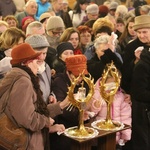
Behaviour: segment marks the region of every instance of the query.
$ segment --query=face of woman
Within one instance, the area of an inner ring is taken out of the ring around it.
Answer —
[[[136,36],[136,33],[133,28],[134,22],[129,22],[128,27],[128,31],[131,36]]]
[[[38,59],[33,59],[35,60],[31,60],[27,61],[25,65],[27,65],[35,75],[37,75],[38,69]]]
[[[79,37],[78,33],[74,32],[76,33],[72,33],[68,42],[72,43],[72,44],[75,50],[79,44]]]
[[[91,42],[91,34],[90,33],[86,31],[86,32],[80,34],[80,40],[81,44],[86,45]]]
[[[99,44],[98,48],[96,49],[96,53],[99,59],[100,59],[100,57],[104,55],[104,51],[108,49],[108,44]]]
[[[71,50],[66,50],[61,54],[60,59],[65,62],[66,58],[70,57],[70,56],[74,55],[73,51]]]

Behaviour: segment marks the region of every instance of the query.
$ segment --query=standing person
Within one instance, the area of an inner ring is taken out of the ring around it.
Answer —
[[[22,26],[22,19],[25,17],[30,16],[35,19],[33,20],[36,20],[36,17],[35,17],[37,10],[37,4],[35,0],[29,0],[25,5],[24,11],[17,14],[16,14],[15,18],[16,17],[18,21],[19,26],[20,30]]]
[[[75,75],[76,78],[80,73],[88,74],[87,69],[86,63],[87,63],[86,57],[83,55],[74,55],[69,57],[67,57],[65,62],[66,64],[66,70],[62,73],[58,74],[58,75],[54,80],[52,88],[54,93],[55,94],[58,101],[61,101],[66,98],[68,90],[68,86],[72,85],[71,84],[71,82]],[[67,108],[63,110],[63,114],[58,116],[57,117],[57,123],[62,123],[67,128],[78,125],[79,112],[77,108],[72,109],[72,111],[68,111]],[[71,141],[67,138],[63,137],[65,136],[52,135],[51,138],[53,140],[49,141],[51,142],[51,150],[70,150],[71,148]],[[81,78],[78,85],[77,85],[74,90],[76,94],[78,89],[81,85],[82,78]],[[55,144],[58,143],[60,144]]]
[[[26,35],[27,37],[31,35],[37,34],[40,35],[46,35],[46,32],[44,27],[43,24],[37,21],[35,21],[31,23],[27,26]],[[54,48],[50,47],[48,47],[47,55],[46,56],[46,60],[45,60],[50,67],[51,67],[52,62],[54,58],[56,55],[56,50]]]
[[[38,58],[41,54],[41,52],[37,53],[33,50],[29,44],[24,43],[19,45],[12,50],[12,58],[11,62],[13,69],[5,77],[2,81],[2,83],[0,86],[0,93],[1,97],[6,92],[9,96],[5,111],[6,115],[10,117],[11,115],[15,123],[20,127],[26,128],[28,132],[30,136],[30,137],[27,149],[28,150],[34,149],[35,150],[40,150],[49,149],[49,144],[48,139],[49,132],[53,132],[62,131],[65,129],[63,125],[56,125],[52,126],[54,122],[54,120],[49,117],[49,109],[48,111],[47,106],[45,103],[42,98],[42,93],[39,85],[37,76],[38,66],[37,64]],[[8,90],[13,81],[14,81],[11,91]],[[3,102],[6,97],[1,98],[1,102]]]
[[[118,89],[114,96],[114,99],[111,106],[111,113],[110,115],[112,120],[121,122],[122,123],[129,125],[131,125],[131,108],[130,104],[125,101],[125,95],[119,87]],[[100,85],[100,83],[103,77],[100,77],[95,84],[95,87],[93,96],[91,100],[90,107],[90,111],[94,112],[95,114],[95,120],[102,120],[106,119],[107,111],[107,106],[106,102],[102,97],[100,90],[101,83]],[[116,137],[116,145],[117,149],[115,150],[122,150],[122,149],[127,141],[129,141],[131,137],[131,129],[127,129],[120,132],[117,132]],[[104,90],[106,93],[114,90],[113,88],[116,87],[116,82],[114,78],[110,72],[109,72],[105,83],[104,86],[105,86],[105,90]],[[118,74],[120,74],[119,70],[117,70],[118,72]],[[120,75],[119,76],[120,78]]]
[[[137,34],[137,38],[128,44],[127,45],[125,49],[125,51],[123,59],[122,82],[122,88],[128,93],[130,93],[130,88],[132,79],[132,75],[133,69],[136,63],[138,62],[139,58],[137,58],[135,54],[138,52],[139,53],[141,53],[141,50],[144,48],[149,47],[148,44],[150,40],[150,16],[148,15],[143,15],[135,17],[135,23],[133,27]]]
[[[149,98],[150,96],[150,79],[149,81],[150,76],[150,72],[149,67],[150,69],[150,54],[149,49],[150,47],[148,47],[143,50],[140,56],[140,60],[139,61],[135,66],[132,75],[133,73],[132,80],[131,88],[132,108],[132,138],[131,136],[132,142],[132,150],[141,150],[141,149],[145,150],[149,150],[150,148],[150,104]],[[150,28],[148,29],[149,31],[150,29]]]
[[[50,2],[47,0],[36,0],[38,8],[36,13],[36,17],[39,21],[39,17],[42,16],[40,15],[46,12],[48,12],[48,11],[51,6]]]
[[[69,13],[70,17],[72,21],[73,27],[77,27],[82,23],[83,19],[86,15],[86,12],[85,11],[87,6],[89,5],[90,1],[91,0],[77,0],[76,4],[74,8],[74,10],[70,10]]]
[[[36,35],[32,35],[26,38],[25,42],[31,45],[35,52],[41,52],[41,54],[38,58],[37,65],[38,63],[38,70],[37,75],[39,79],[39,82],[40,88],[43,93],[42,97],[43,97],[44,102],[47,104],[53,104],[48,106],[50,107],[51,106],[50,112],[51,111],[50,115],[51,117],[55,117],[58,114],[62,114],[62,110],[66,107],[69,102],[68,102],[66,98],[65,101],[56,103],[57,100],[56,100],[55,96],[52,91],[51,86],[52,81],[51,78],[52,77],[51,73],[51,69],[45,61],[45,60],[47,53],[49,45],[49,44],[45,36],[43,35],[39,35],[34,34]],[[53,109],[54,108],[56,109]]]

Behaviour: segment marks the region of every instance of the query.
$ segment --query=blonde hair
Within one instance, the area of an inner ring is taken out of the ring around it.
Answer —
[[[17,44],[18,44],[19,41],[21,37],[25,40],[25,35],[23,31],[15,27],[10,27],[12,28],[9,28],[1,34],[0,41],[0,47],[6,49],[8,49],[12,47]]]

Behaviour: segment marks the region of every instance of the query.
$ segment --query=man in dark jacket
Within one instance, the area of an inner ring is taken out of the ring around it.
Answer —
[[[132,63],[134,63],[134,69],[130,73],[132,77],[131,88],[132,109],[132,137],[131,135],[132,143],[132,150],[149,150],[150,148],[150,16],[148,15],[143,15],[135,18],[135,23],[134,28],[137,32],[138,39],[142,42],[144,47],[142,51],[140,50],[139,54],[137,56],[137,51],[135,52],[136,58],[132,60]],[[133,51],[132,53],[134,53],[134,52],[133,48],[128,50]]]

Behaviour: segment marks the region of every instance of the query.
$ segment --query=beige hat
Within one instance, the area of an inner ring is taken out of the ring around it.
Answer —
[[[52,16],[48,19],[46,27],[47,32],[49,30],[60,28],[65,28],[64,22],[63,21],[61,17],[57,16]]]
[[[99,14],[99,6],[96,4],[91,4],[87,6],[86,9],[87,14]]]
[[[39,19],[40,22],[44,19],[51,17],[51,14],[46,12],[44,13],[42,13]]]
[[[135,23],[133,27],[134,30],[137,30],[143,28],[150,28],[150,15],[140,15],[142,16],[137,16],[135,19]]]

